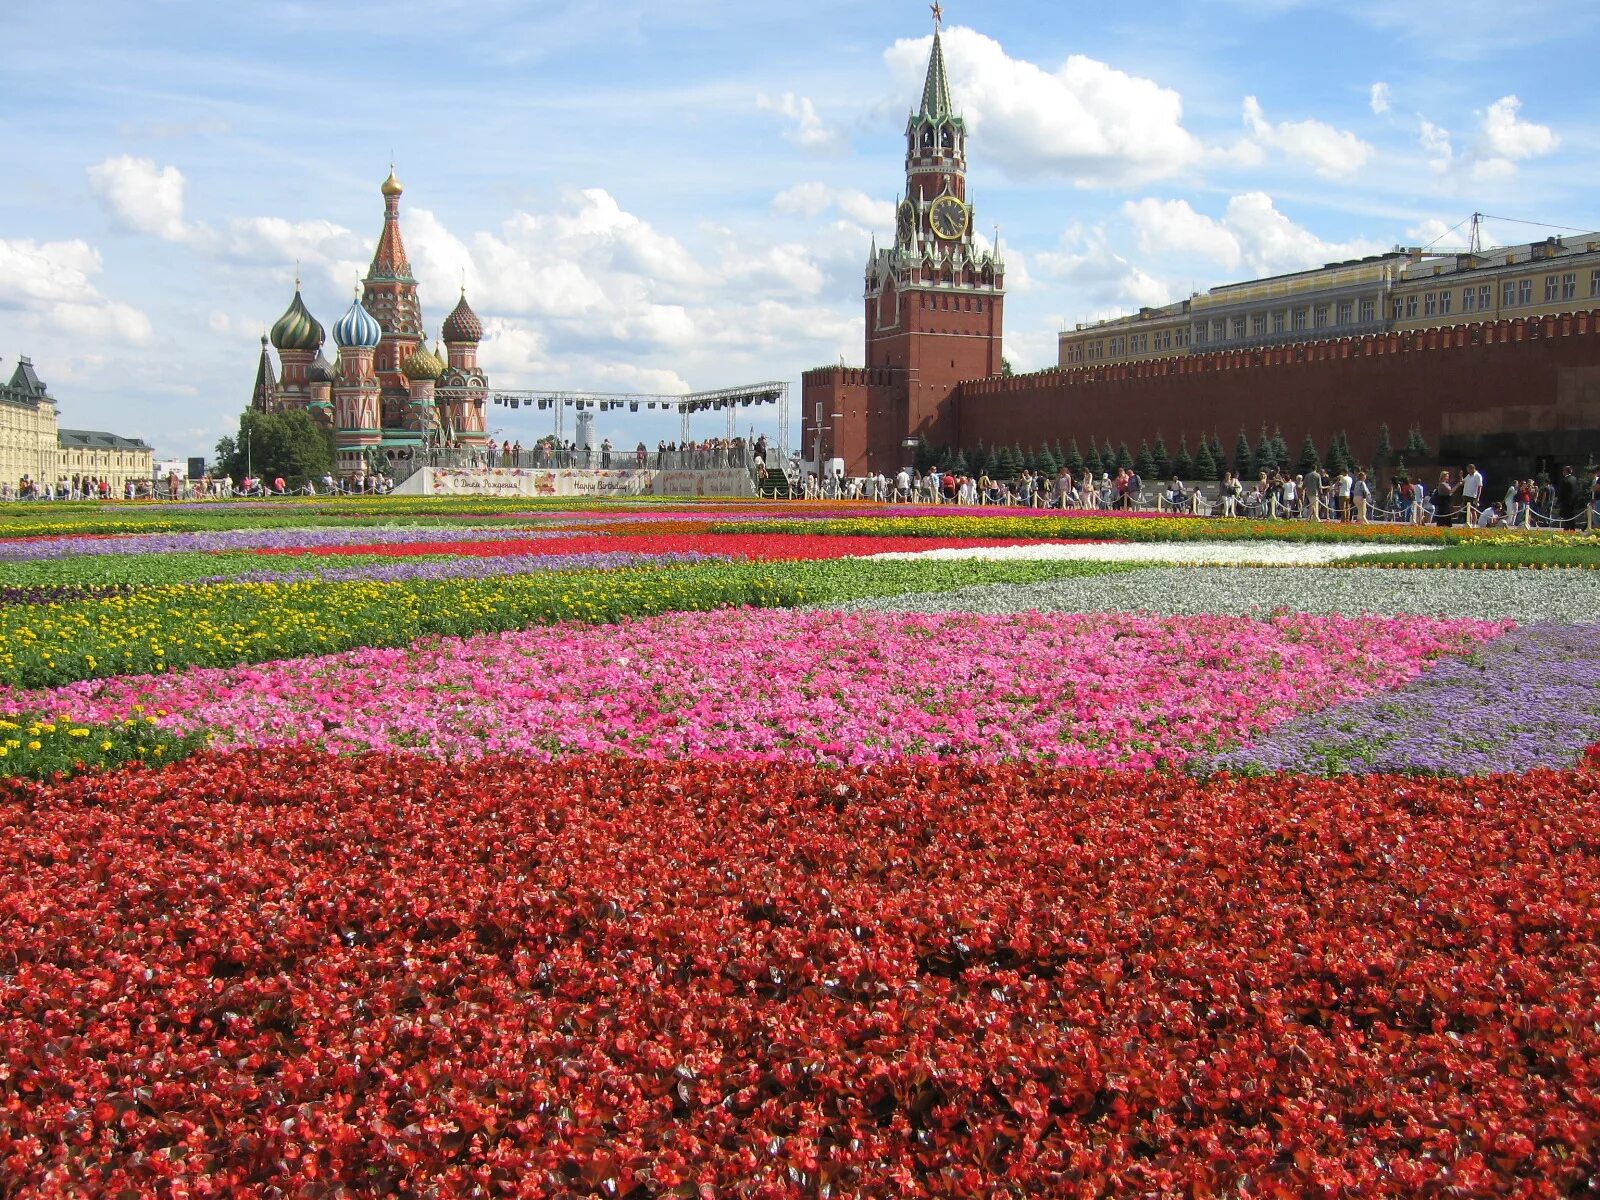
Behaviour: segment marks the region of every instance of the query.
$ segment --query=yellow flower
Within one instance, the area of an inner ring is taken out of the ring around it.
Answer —
[[[38,751],[43,748],[38,740],[28,742],[27,748],[32,751]]]
[[[107,752],[113,749],[113,744],[110,740],[100,742],[100,747],[99,747],[102,752]]]

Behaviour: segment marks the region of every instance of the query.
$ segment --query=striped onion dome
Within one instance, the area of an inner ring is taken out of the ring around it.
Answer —
[[[442,331],[445,343],[457,343],[476,344],[481,342],[484,332],[482,322],[469,305],[463,291],[458,304],[445,320]]]
[[[409,379],[414,381],[425,380],[438,380],[444,373],[446,368],[444,363],[424,345],[419,347],[401,366],[402,373]]]
[[[273,346],[280,350],[301,351],[316,351],[323,344],[325,333],[323,327],[314,319],[305,306],[298,285],[292,303],[271,329],[270,338]]]
[[[333,339],[340,348],[365,349],[375,349],[382,341],[383,331],[378,322],[362,305],[358,296],[333,328]]]
[[[313,361],[307,372],[307,382],[312,383],[333,383],[335,376],[335,368],[320,352]]]

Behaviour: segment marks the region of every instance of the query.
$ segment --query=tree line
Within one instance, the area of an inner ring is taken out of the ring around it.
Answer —
[[[1253,445],[1246,430],[1241,427],[1229,457],[1217,432],[1199,436],[1192,448],[1187,434],[1181,435],[1174,453],[1158,431],[1153,442],[1143,439],[1135,451],[1124,441],[1114,445],[1089,436],[1085,452],[1075,437],[1064,448],[1060,440],[1023,449],[1022,444],[986,446],[981,440],[971,451],[947,447],[936,449],[919,439],[912,462],[919,474],[936,468],[945,473],[1007,479],[1029,472],[1056,475],[1064,466],[1076,479],[1091,471],[1096,477],[1131,469],[1147,480],[1176,477],[1188,482],[1215,482],[1226,472],[1253,479],[1263,471],[1305,475],[1315,470],[1333,473],[1364,468],[1375,471],[1392,468],[1396,478],[1405,478],[1405,461],[1427,461],[1431,452],[1419,426],[1412,426],[1402,452],[1395,452],[1387,424],[1380,426],[1371,454],[1363,460],[1354,450],[1345,431],[1335,435],[1324,450],[1310,433],[1293,455],[1279,428],[1269,432],[1264,424]]]

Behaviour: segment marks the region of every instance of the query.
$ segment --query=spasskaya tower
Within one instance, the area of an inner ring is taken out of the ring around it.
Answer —
[[[906,130],[906,185],[891,247],[873,247],[865,278],[865,368],[830,367],[804,375],[802,445],[806,456],[844,460],[846,474],[893,473],[911,460],[903,443],[923,437],[932,448],[960,445],[959,384],[1001,373],[1004,265],[996,252],[983,250],[975,243],[975,221],[966,186],[966,123],[954,109],[940,30],[942,9],[934,4],[935,32],[920,105],[910,116]]]

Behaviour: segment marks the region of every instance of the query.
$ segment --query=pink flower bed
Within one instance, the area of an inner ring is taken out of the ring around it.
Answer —
[[[1222,616],[1162,618],[1120,614],[932,615],[787,611],[680,613],[603,627],[561,626],[239,668],[81,683],[43,694],[12,693],[6,707],[61,713],[86,721],[118,720],[142,702],[175,731],[212,730],[221,746],[324,742],[332,749],[413,749],[451,757],[509,753],[541,759],[596,752],[651,758],[762,759],[861,765],[912,757],[960,756],[977,762],[1030,761],[1078,767],[1161,767],[1237,744],[1298,714],[1402,684],[1439,655],[1463,653],[1510,628],[1506,623],[1281,615],[1268,620]]]

